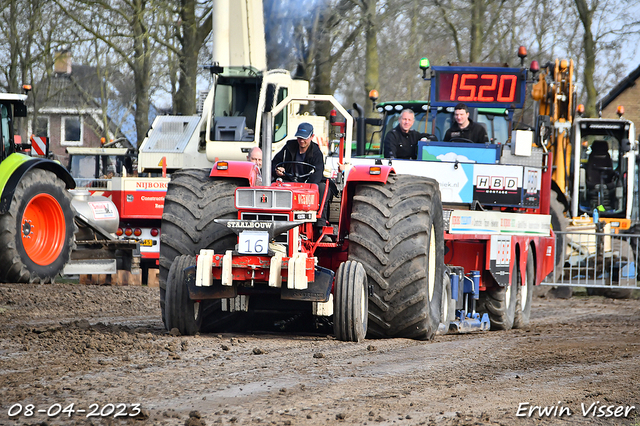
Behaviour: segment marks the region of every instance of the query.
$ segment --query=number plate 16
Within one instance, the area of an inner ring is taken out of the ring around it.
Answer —
[[[268,254],[269,232],[253,231],[242,231],[239,235],[239,239],[238,252],[242,254]]]

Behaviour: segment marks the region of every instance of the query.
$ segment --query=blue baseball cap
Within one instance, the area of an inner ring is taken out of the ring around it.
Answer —
[[[313,135],[313,127],[310,123],[306,122],[302,122],[298,127],[297,131],[295,135],[296,139],[298,137],[306,139]]]

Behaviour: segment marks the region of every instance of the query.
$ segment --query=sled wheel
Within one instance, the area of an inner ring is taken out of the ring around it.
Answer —
[[[496,286],[480,293],[477,310],[480,314],[487,313],[489,317],[491,325],[491,330],[509,330],[513,327],[514,323],[518,292],[517,288],[518,284],[518,263],[516,258],[511,276],[511,284],[503,287]]]
[[[533,289],[535,281],[535,268],[533,250],[531,247],[528,252],[526,267],[526,272],[524,278],[524,282],[520,282],[520,276],[518,276],[519,285],[517,286],[518,293],[515,316],[513,328],[523,328],[528,326],[530,318]]]
[[[449,274],[445,272],[443,275],[441,314],[440,322],[445,325],[447,331],[450,324],[455,318],[455,307],[456,301],[452,297],[451,281],[450,280]]]

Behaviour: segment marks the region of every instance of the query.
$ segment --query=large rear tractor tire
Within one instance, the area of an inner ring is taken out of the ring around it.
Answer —
[[[196,260],[195,256],[187,255],[182,255],[175,258],[170,268],[166,282],[165,316],[167,329],[177,328],[182,335],[194,335],[200,331],[202,326],[203,313],[200,301],[194,301],[189,298],[189,294],[185,279],[184,269],[196,264]]]
[[[511,276],[511,285],[502,287],[496,286],[481,293],[478,301],[477,310],[481,314],[487,313],[489,317],[491,325],[491,330],[510,330],[514,325],[517,301],[519,280],[518,264],[516,259]]]
[[[430,178],[404,175],[390,175],[387,183],[368,183],[357,185],[353,199],[349,239],[349,259],[362,263],[367,274],[369,284],[373,286],[373,295],[369,301],[369,336],[376,338],[400,337],[426,340],[432,338],[436,332],[441,319],[442,289],[444,266],[444,239],[442,206],[438,182]]]
[[[65,183],[52,172],[39,169],[31,169],[22,178],[15,189],[9,210],[0,217],[0,281],[10,283],[46,283],[53,282],[57,275],[61,273],[70,259],[71,253],[75,247],[74,234],[77,228],[74,221],[75,211],[71,203],[72,195],[66,190]]]
[[[162,231],[160,248],[159,271],[160,303],[163,320],[166,327],[165,300],[168,273],[173,261],[177,256],[184,255],[196,256],[203,249],[213,249],[217,254],[233,248],[237,241],[236,235],[223,226],[215,223],[213,219],[226,218],[237,218],[237,211],[235,207],[235,188],[247,183],[243,179],[228,179],[216,180],[209,177],[210,169],[186,169],[173,174],[166,194],[161,226]],[[213,318],[211,326],[215,328],[231,319],[232,314],[226,313],[217,319]],[[220,301],[216,301],[215,305],[219,311]]]
[[[367,278],[363,265],[355,261],[349,260],[340,265],[336,274],[334,292],[334,333],[338,340],[345,341],[360,342],[365,339],[367,331],[368,307]]]
[[[513,328],[523,328],[529,325],[533,292],[535,281],[535,264],[534,260],[533,249],[530,248],[528,252],[525,277],[525,281],[521,283],[520,275],[518,275],[518,291],[514,323]]]

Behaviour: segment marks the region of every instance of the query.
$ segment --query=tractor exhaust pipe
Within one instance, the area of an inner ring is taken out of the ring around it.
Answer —
[[[262,172],[262,183],[265,187],[271,185],[272,180],[271,176],[272,172],[272,140],[273,136],[272,127],[272,112],[264,112],[262,119],[262,136],[263,140],[262,149],[263,153]]]

